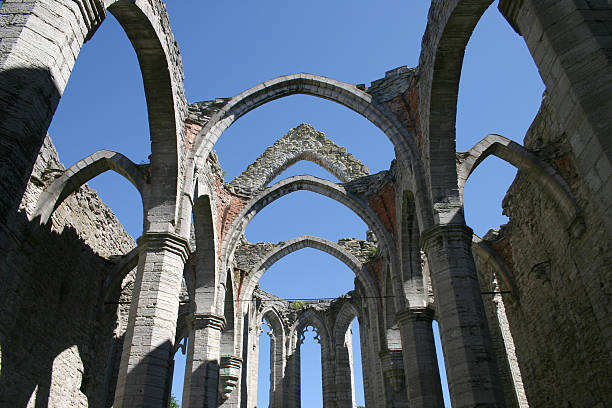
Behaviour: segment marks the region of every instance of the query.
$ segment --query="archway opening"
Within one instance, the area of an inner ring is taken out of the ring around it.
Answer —
[[[322,383],[323,383],[321,351],[321,344],[319,344],[319,334],[313,326],[309,326],[304,329],[304,338],[300,346],[300,374],[301,406],[314,408],[323,407],[323,390]]]
[[[49,128],[48,132],[59,154],[61,160],[67,167],[98,150],[104,149],[116,151],[123,154],[138,164],[147,163],[151,154],[147,107],[140,65],[135,52],[124,30],[114,16],[109,13],[94,35],[82,48]],[[142,204],[134,205],[134,188],[126,180],[120,180],[116,174],[103,174],[88,183],[111,209],[134,239],[142,234]],[[135,200],[141,204],[140,195]],[[108,63],[121,60],[120,64]]]
[[[365,407],[365,400],[363,374],[364,367],[362,363],[362,348],[359,322],[356,316],[352,321],[350,327],[352,342],[352,358],[353,380],[353,389],[355,401],[357,407]]]
[[[311,125],[316,131],[323,132],[327,138],[336,144],[343,147],[369,168],[372,173],[388,169],[395,155],[392,143],[384,133],[366,118],[337,103],[308,95],[292,95],[268,103],[248,113],[232,124],[222,135],[214,147],[218,154],[221,165],[226,174],[226,181],[230,181],[245,170],[245,163],[253,163],[266,149],[292,129],[303,123]]]
[[[502,135],[522,144],[524,136],[537,113],[541,103],[544,85],[523,38],[515,32],[498,10],[498,1],[495,1],[481,17],[467,45],[459,86],[456,125],[456,141],[457,151],[466,151],[488,134],[493,133]],[[491,228],[497,228],[508,220],[502,214],[501,203],[516,174],[516,169],[499,160],[493,160],[484,164],[472,174],[464,195],[464,209],[467,223],[473,228],[478,235],[482,236]]]
[[[265,407],[269,406],[270,401],[271,383],[271,378],[272,374],[271,367],[271,343],[270,339],[272,328],[264,318],[264,320],[261,325],[261,331],[259,335],[259,345],[258,368],[257,397],[257,406]]]
[[[186,364],[186,352],[188,349],[188,337],[184,337],[174,354],[172,379],[170,397],[172,401],[182,407],[182,402],[184,383]]]

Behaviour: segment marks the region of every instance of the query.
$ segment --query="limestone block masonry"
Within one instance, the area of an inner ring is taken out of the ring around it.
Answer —
[[[465,48],[477,23],[493,0],[439,0],[431,2],[418,67],[394,67],[369,84],[351,84],[304,72],[269,79],[235,96],[187,104],[181,56],[162,0],[2,0],[0,7],[0,407],[168,407],[171,390],[174,353],[181,349],[187,354],[183,407],[256,408],[262,322],[271,328],[270,407],[300,407],[300,364],[304,330],[313,327],[321,347],[323,406],[355,408],[354,348],[361,350],[366,407],[442,407],[442,392],[432,324],[438,323],[452,407],[612,407],[612,137],[611,3],[592,0],[499,0],[498,9],[527,46],[547,88],[539,111],[522,144],[500,135],[489,134],[465,153],[455,151],[457,99]],[[83,43],[92,38],[109,12],[117,18],[135,49],[143,77],[152,150],[151,163],[136,166],[120,153],[100,149],[66,170],[46,133]],[[305,123],[290,129],[233,180],[227,183],[213,146],[234,121],[265,103],[297,94],[321,97],[351,109],[376,125],[394,145],[395,157],[388,170],[374,174],[329,136]],[[335,242],[305,234],[280,243],[248,243],[243,232],[257,213],[279,198],[302,189],[334,199],[368,224],[363,237],[348,237]],[[336,299],[290,301],[260,290],[259,279],[278,260],[306,247],[334,256],[355,273],[354,288]],[[478,238],[464,221],[463,188],[474,169],[492,154],[519,168],[502,204],[509,223]],[[141,196],[143,233],[136,244],[87,182],[105,171],[114,171],[130,181]],[[306,175],[271,183],[280,173],[300,160],[310,161],[334,174],[339,183]],[[353,344],[350,326],[357,318],[361,340]]]

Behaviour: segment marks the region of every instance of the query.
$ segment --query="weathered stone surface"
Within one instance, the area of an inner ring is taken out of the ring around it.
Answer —
[[[164,406],[168,395],[170,359],[180,340],[189,336],[187,404],[252,408],[256,405],[258,338],[263,318],[272,328],[271,407],[300,406],[300,337],[305,326],[315,326],[322,349],[324,406],[354,406],[349,322],[359,318],[367,406],[440,406],[437,381],[430,381],[435,366],[430,317],[439,322],[453,407],[611,406],[609,380],[612,376],[612,164],[612,67],[610,63],[610,2],[590,1],[501,0],[498,8],[526,42],[548,91],[523,145],[490,134],[466,153],[455,152],[455,127],[458,89],[464,53],[473,29],[492,0],[443,0],[432,2],[418,68],[395,67],[366,88],[303,72],[271,79],[230,98],[186,104],[181,58],[163,2],[156,0],[4,0],[0,9],[0,395],[1,406]],[[83,43],[92,36],[108,11],[113,14],[125,29],[139,58],[149,114],[152,154],[150,165],[136,166],[109,152],[98,152],[70,171],[63,168],[46,132]],[[307,124],[291,129],[232,182],[226,183],[213,146],[236,119],[265,103],[296,93],[329,99],[359,113],[381,129],[393,144],[396,156],[389,170],[372,175],[364,165]],[[249,221],[272,201],[298,190],[307,190],[333,198],[359,215],[370,228],[367,241],[346,238],[336,243],[305,236],[279,244],[245,242],[243,232]],[[339,299],[293,303],[255,289],[265,267],[288,253],[307,246],[326,251],[346,263],[356,273],[355,290]],[[502,205],[510,223],[480,239],[472,235],[463,218],[462,189],[472,170],[491,153],[520,169]],[[144,197],[143,239],[138,249],[110,211],[83,182],[110,168],[132,180]],[[303,175],[268,186],[271,180],[298,160],[309,160],[332,172],[341,184]],[[35,210],[43,190],[62,174],[77,176],[61,178],[42,211]]]
[[[125,278],[122,290],[109,298],[113,304],[103,305],[101,296],[105,282],[115,266],[113,259],[132,249],[135,244],[111,211],[87,185],[83,185],[54,212],[50,225],[40,228],[35,221],[29,222],[25,215],[32,211],[43,189],[65,170],[50,140],[47,136],[36,162],[22,201],[11,241],[4,246],[0,291],[2,362],[0,405],[4,406],[33,404],[48,397],[49,406],[93,406],[102,404],[115,381],[123,335],[126,329],[127,307],[121,303],[131,299],[131,285],[133,274]],[[16,269],[9,265],[20,265]]]

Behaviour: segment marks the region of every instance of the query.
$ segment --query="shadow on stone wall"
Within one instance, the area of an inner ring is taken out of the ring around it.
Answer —
[[[104,306],[102,302],[102,287],[114,264],[98,255],[79,237],[74,229],[66,226],[60,234],[38,224],[38,220],[28,221],[24,212],[18,212],[9,230],[4,223],[1,228],[8,238],[0,256],[0,317],[2,356],[2,366],[0,378],[0,406],[28,406],[45,407],[49,404],[64,406],[105,406],[110,399],[104,393],[113,392],[116,373],[107,373],[107,362],[115,363],[119,360],[108,353],[112,350],[120,355],[122,338],[114,338],[113,332],[117,324],[117,304]],[[62,363],[57,357],[65,351],[76,347],[81,364]],[[116,372],[119,365],[111,364],[109,369]],[[120,294],[116,294],[112,302],[116,302]]]

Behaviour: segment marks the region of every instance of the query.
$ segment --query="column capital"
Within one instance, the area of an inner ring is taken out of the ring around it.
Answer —
[[[169,232],[145,232],[142,236],[137,239],[137,242],[142,251],[147,250],[154,250],[169,251],[178,255],[182,258],[184,263],[187,261],[190,253],[189,244],[188,240],[176,234]]]
[[[225,318],[220,315],[209,313],[193,313],[191,321],[192,328],[196,329],[200,329],[211,328],[220,331],[224,329],[226,322]]]
[[[443,238],[453,238],[466,241],[471,243],[473,235],[473,230],[464,224],[446,224],[442,225],[436,225],[426,230],[421,233],[420,242],[422,248],[426,251],[435,246],[443,246]]]
[[[413,321],[425,321],[430,323],[433,321],[435,313],[434,310],[429,307],[411,307],[407,309],[396,314],[396,321],[400,324]]]

